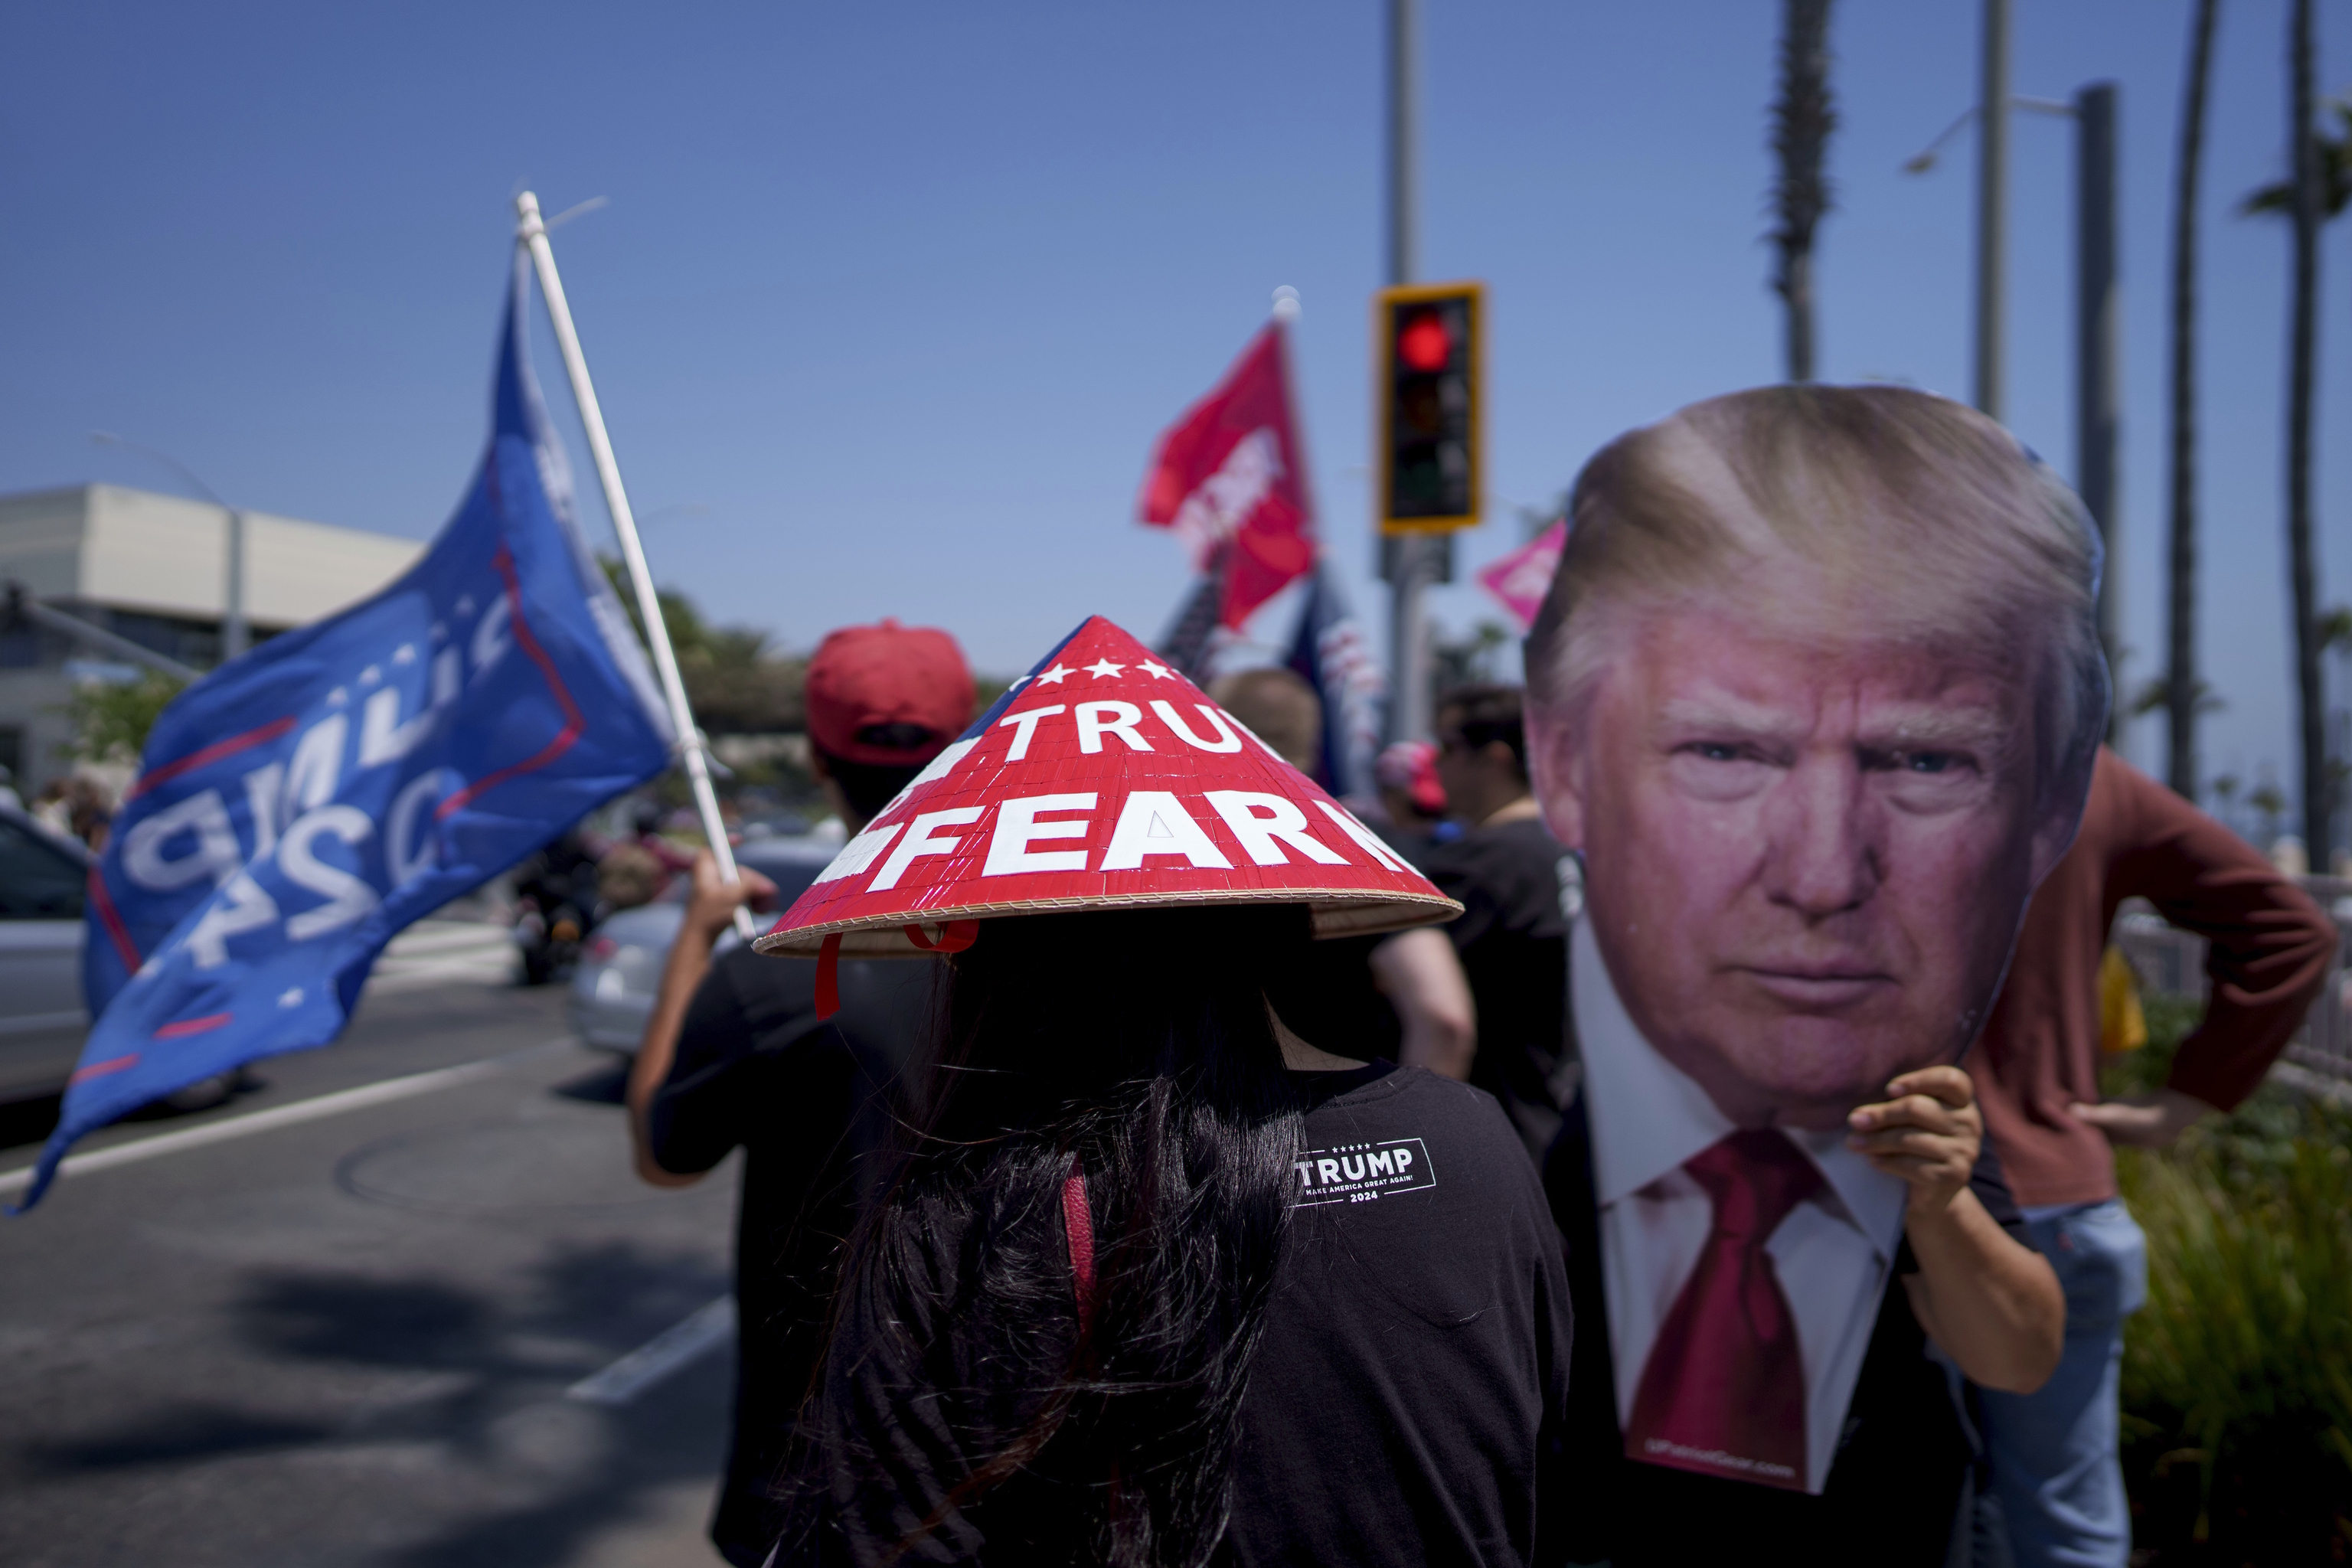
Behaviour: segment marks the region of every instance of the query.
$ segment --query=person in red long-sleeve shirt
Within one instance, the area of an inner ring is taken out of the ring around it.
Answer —
[[[1994,1491],[2019,1568],[2046,1563],[2123,1565],[2130,1551],[2129,1521],[2118,1458],[2118,1391],[2123,1321],[2146,1298],[2145,1238],[2118,1198],[2113,1145],[2163,1146],[2200,1118],[2234,1108],[2254,1089],[2302,1021],[2323,981],[2338,939],[2329,916],[2240,837],[2118,757],[2102,750],[2077,840],[2033,896],[1993,1016],[1963,1066],[1975,1083],[1988,1138],[1997,1148],[2040,1250],[2056,1267],[2069,1303],[2064,1355],[2056,1375],[2031,1395],[1980,1391]],[[2118,905],[2130,897],[2147,898],[2170,924],[2207,939],[2210,999],[2203,1021],[2180,1045],[2165,1089],[2105,1102],[2098,1094],[2098,967]]]

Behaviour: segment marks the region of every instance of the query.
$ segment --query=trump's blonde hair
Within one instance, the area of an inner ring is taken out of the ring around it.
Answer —
[[[1722,601],[1790,631],[1924,646],[2014,675],[2033,692],[2035,780],[2045,808],[2074,810],[2083,797],[2106,717],[2109,678],[2095,621],[2101,542],[2074,493],[1993,420],[1944,398],[1895,386],[1782,385],[1706,400],[1613,440],[1585,465],[1571,494],[1567,548],[1526,650],[1533,706],[1575,721],[1633,615],[1703,598]]]

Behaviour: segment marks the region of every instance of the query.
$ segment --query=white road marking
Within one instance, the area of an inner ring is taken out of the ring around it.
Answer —
[[[455,952],[494,951],[509,956],[514,949],[513,938],[509,926],[481,921],[446,921],[427,920],[418,921],[393,938],[387,945],[384,956],[394,958]]]
[[[577,1044],[570,1035],[470,1063],[413,1074],[65,1158],[58,1170],[60,1176],[85,1174],[414,1097],[494,1075],[516,1062]],[[32,1166],[0,1173],[0,1194],[20,1192],[31,1184]]]
[[[431,961],[414,961],[406,965],[382,960],[365,985],[364,994],[371,996],[438,987],[454,983],[473,983],[499,988],[510,983],[514,973],[510,950],[488,955]]]
[[[735,1303],[731,1294],[713,1300],[642,1345],[566,1390],[567,1398],[585,1403],[613,1406],[626,1405],[641,1394],[730,1340],[736,1332]]]
[[[511,931],[506,926],[478,921],[425,921],[395,936],[373,966],[365,991],[371,996],[440,986],[455,983],[505,986],[514,979],[515,947]]]

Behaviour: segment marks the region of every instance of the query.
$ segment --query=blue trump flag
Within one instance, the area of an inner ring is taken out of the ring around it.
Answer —
[[[391,587],[330,619],[273,638],[181,694],[157,721],[89,889],[84,983],[94,1026],[24,1205],[37,1202],[74,1140],[153,1099],[261,1057],[322,1046],[341,1033],[379,951],[402,928],[513,864],[604,800],[660,773],[671,761],[673,734],[634,632],[580,536],[572,512],[569,479],[526,356],[527,276],[519,255],[497,368],[492,438],[467,499],[425,554]]]
[[[1318,557],[1307,586],[1287,667],[1315,689],[1322,703],[1322,731],[1318,749],[1318,780],[1338,796],[1366,795],[1372,790],[1371,766],[1381,725],[1385,682],[1360,623],[1355,619],[1326,560]]]

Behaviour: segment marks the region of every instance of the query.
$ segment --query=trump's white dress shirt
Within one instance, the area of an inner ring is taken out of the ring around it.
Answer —
[[[1654,1339],[1693,1272],[1713,1227],[1713,1205],[1706,1193],[1683,1168],[1684,1163],[1738,1130],[1696,1081],[1654,1051],[1628,1016],[1608,974],[1589,920],[1578,921],[1571,937],[1573,1013],[1583,1064],[1607,1311],[1621,1429],[1627,1423]],[[1786,1134],[1820,1171],[1824,1184],[1776,1227],[1765,1247],[1796,1324],[1806,1388],[1806,1490],[1823,1489],[1901,1237],[1906,1186],[1844,1147],[1845,1131],[1790,1131]]]

